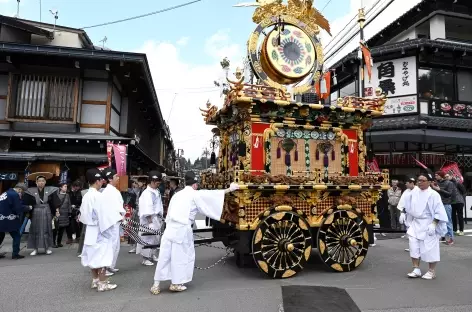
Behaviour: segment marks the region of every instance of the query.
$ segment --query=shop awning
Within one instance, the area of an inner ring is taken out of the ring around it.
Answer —
[[[59,161],[82,162],[87,162],[100,163],[107,162],[107,154],[92,154],[70,153],[39,152],[0,152],[0,161],[4,160],[13,161],[36,161],[40,160],[49,161]]]
[[[32,131],[28,132],[20,131],[0,131],[0,137],[30,138],[51,139],[91,140],[116,141],[131,141],[133,138],[118,136],[114,136],[102,134],[73,133],[68,133],[46,132],[38,132]]]
[[[405,142],[412,142],[428,144],[444,144],[451,145],[472,146],[472,132],[465,132],[430,129],[412,129],[408,130],[373,131],[366,134],[366,142],[371,143]]]

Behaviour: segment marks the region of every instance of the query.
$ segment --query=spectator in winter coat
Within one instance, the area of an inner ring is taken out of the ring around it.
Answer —
[[[453,194],[455,189],[454,185],[452,182],[445,179],[446,175],[443,171],[439,171],[435,173],[435,179],[436,181],[431,184],[431,188],[438,192],[441,197],[442,202],[446,210],[449,220],[447,224],[446,244],[450,245],[454,244],[454,237],[452,223],[452,206],[451,206]]]
[[[451,181],[454,185],[455,188],[453,196],[451,205],[452,209],[452,217],[453,231],[459,236],[464,236],[464,226],[463,211],[465,204],[465,198],[466,190],[463,184],[459,183],[453,178],[452,178],[450,174],[446,174],[444,179]],[[457,228],[459,221],[459,231]]]

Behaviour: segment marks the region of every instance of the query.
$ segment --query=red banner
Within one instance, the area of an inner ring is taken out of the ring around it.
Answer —
[[[357,130],[343,130],[344,134],[346,134],[348,138],[348,149],[349,171],[349,175],[352,176],[358,176],[359,171],[358,168],[358,149],[357,134]]]
[[[264,130],[270,127],[270,124],[260,123],[252,123],[252,134],[251,157],[251,170],[264,170],[265,161],[264,158],[264,140],[263,136]]]
[[[377,161],[375,158],[371,161],[366,160],[366,171],[369,172],[380,172],[380,169]]]
[[[122,176],[126,175],[127,171],[127,164],[126,166],[127,160],[126,149],[127,149],[126,145],[114,144],[113,145],[113,150],[115,158],[116,169],[118,176]]]
[[[108,166],[109,168],[112,164],[112,159],[113,143],[108,141],[107,141],[107,158]]]
[[[464,181],[463,177],[457,164],[458,163],[452,162],[442,167],[441,170],[442,171],[454,178],[456,181],[462,184]]]

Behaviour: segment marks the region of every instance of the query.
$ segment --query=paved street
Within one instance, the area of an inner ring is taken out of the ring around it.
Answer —
[[[138,257],[127,253],[128,245],[123,245],[118,264],[121,270],[113,279],[119,286],[116,290],[100,294],[90,289],[90,276],[88,271],[81,266],[76,254],[77,245],[56,249],[53,255],[28,256],[24,260],[16,261],[7,258],[0,260],[0,311],[10,312],[17,311],[79,312],[88,311],[100,312],[135,311],[143,312],[148,311],[223,311],[241,311],[276,312],[282,302],[280,285],[319,285],[345,288],[363,312],[393,311],[408,312],[472,311],[472,297],[470,293],[472,274],[470,267],[472,256],[472,237],[465,236],[457,238],[455,246],[442,246],[442,261],[438,268],[438,277],[435,281],[411,280],[404,277],[410,268],[409,256],[404,250],[408,242],[404,239],[378,240],[376,247],[370,249],[367,259],[357,271],[350,273],[334,273],[326,271],[314,250],[309,265],[301,275],[287,280],[269,280],[255,268],[238,269],[231,258],[227,263],[206,271],[197,271],[187,293],[173,294],[165,290],[158,296],[152,296],[148,290],[152,282],[155,267],[143,267]],[[197,250],[197,265],[204,266],[211,264],[224,254],[223,250],[199,246]],[[10,240],[6,240],[4,250],[9,248]]]

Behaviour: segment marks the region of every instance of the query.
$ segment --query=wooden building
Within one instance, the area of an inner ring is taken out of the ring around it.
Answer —
[[[128,144],[127,159],[128,174],[137,174],[152,169],[171,169],[175,155],[169,129],[162,116],[147,59],[145,54],[111,51],[94,46],[84,31],[41,23],[0,16],[0,184],[10,184],[23,179],[25,171],[49,170],[58,175],[63,168],[69,168],[69,179],[80,178],[89,167],[102,165],[107,162],[107,141],[119,144]]]
[[[371,94],[377,86],[382,87],[388,98],[384,115],[374,120],[373,126],[366,136],[370,151],[373,153],[381,168],[389,169],[392,177],[402,178],[406,175],[419,172],[420,168],[416,164],[414,158],[437,171],[447,161],[457,162],[467,180],[469,189],[472,170],[472,35],[472,4],[465,0],[452,1],[448,0],[424,0],[372,37],[367,40],[374,61],[371,82],[365,81],[365,95]],[[339,97],[358,94],[360,86],[358,51],[353,51],[331,67],[337,73],[337,84],[332,87],[330,101],[334,101]]]

